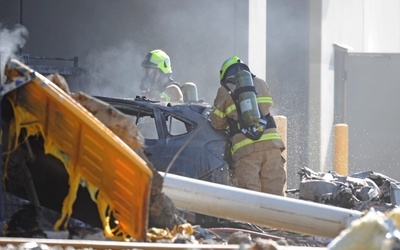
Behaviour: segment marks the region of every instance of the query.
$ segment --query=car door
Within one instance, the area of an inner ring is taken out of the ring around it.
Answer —
[[[172,112],[169,112],[162,110],[159,117],[158,126],[163,131],[159,134],[165,136],[161,139],[165,141],[165,146],[163,152],[159,157],[158,162],[160,164],[156,167],[163,171],[167,171],[176,174],[193,178],[197,178],[196,170],[193,166],[193,161],[187,155],[187,150],[194,150],[193,143],[190,139],[190,135],[194,129],[194,125],[191,121]]]
[[[139,115],[137,125],[139,130],[144,137],[145,141],[144,153],[153,164],[156,169],[163,172],[163,168],[165,160],[163,156],[166,156],[165,150],[166,146],[166,142],[165,125],[162,121],[162,118],[159,110],[155,108],[146,111],[145,113],[143,112]]]
[[[160,170],[157,166],[159,166],[163,159],[160,159],[160,155],[164,155],[165,143],[165,137],[164,125],[162,123],[160,124],[161,117],[160,112],[157,107],[145,102],[139,102],[120,99],[110,98],[106,98],[102,97],[102,100],[106,101],[125,114],[131,116],[134,120],[139,132],[143,135],[145,147],[143,149],[144,153],[157,169]]]

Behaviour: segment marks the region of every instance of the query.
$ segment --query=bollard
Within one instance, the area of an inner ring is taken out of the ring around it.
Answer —
[[[278,134],[281,136],[282,140],[284,143],[286,148],[282,153],[283,158],[286,160],[284,166],[286,173],[286,178],[287,176],[287,118],[284,116],[274,116],[274,119],[276,123],[277,129]],[[287,189],[287,183],[285,183],[284,190],[285,192]],[[286,192],[285,195],[286,197]]]
[[[338,124],[334,125],[334,171],[339,174],[344,176],[348,175],[348,125],[346,124]]]

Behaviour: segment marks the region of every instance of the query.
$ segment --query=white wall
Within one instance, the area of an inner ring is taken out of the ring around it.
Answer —
[[[249,44],[248,48],[249,52],[249,66],[253,73],[261,78],[265,80],[266,74],[266,12],[267,4],[266,0],[249,0]]]
[[[311,100],[320,100],[320,114],[314,114],[310,113],[310,120],[319,120],[320,131],[313,131],[320,134],[320,154],[311,154],[310,164],[313,169],[328,170],[332,168],[332,137],[334,93],[334,70],[333,66],[334,58],[333,44],[340,44],[350,48],[349,52],[374,52],[378,53],[387,52],[395,53],[400,52],[400,1],[396,0],[387,0],[383,1],[369,0],[323,0],[321,7],[321,32],[320,77],[319,81],[320,93],[310,92],[313,96],[309,96]],[[310,1],[310,9],[319,8],[319,1]],[[316,77],[310,75],[311,82],[310,88],[319,83],[311,81]],[[319,128],[315,125],[309,127]],[[310,144],[314,141],[315,140],[310,140]],[[314,139],[312,135],[309,137]],[[318,52],[311,52],[315,54]]]

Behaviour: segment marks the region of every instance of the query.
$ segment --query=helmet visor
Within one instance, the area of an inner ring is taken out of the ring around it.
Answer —
[[[249,71],[249,69],[247,65],[241,63],[237,63],[228,67],[225,73],[225,75],[223,79],[222,78],[223,83],[225,83],[230,82],[234,84],[236,83],[235,78],[235,74],[240,71],[245,70]]]

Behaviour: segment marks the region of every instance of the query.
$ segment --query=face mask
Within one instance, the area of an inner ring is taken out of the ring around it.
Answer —
[[[150,90],[150,86],[152,82],[151,79],[143,77],[141,81],[141,83],[140,88],[142,92],[148,92]]]
[[[140,88],[142,92],[146,92],[150,91],[151,87],[153,84],[155,80],[155,70],[152,68],[143,68],[143,76],[141,80],[141,83]]]

